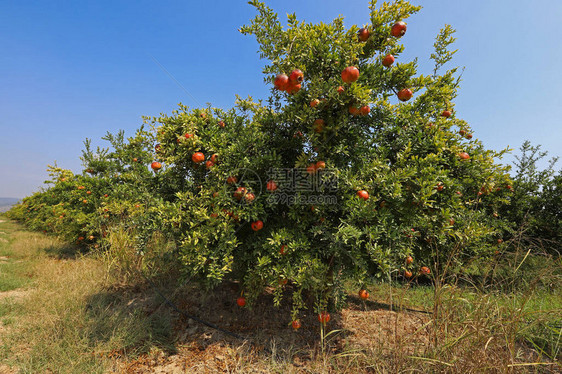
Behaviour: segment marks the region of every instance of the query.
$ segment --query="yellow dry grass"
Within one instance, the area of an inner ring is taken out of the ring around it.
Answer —
[[[439,319],[434,319],[430,308],[417,310],[397,310],[401,297],[412,305],[420,296],[415,289],[394,291],[386,285],[372,291],[372,301],[365,302],[350,296],[350,305],[340,313],[333,315],[326,332],[330,331],[322,342],[315,314],[309,311],[302,314],[303,327],[295,333],[289,326],[290,307],[273,308],[271,294],[263,294],[252,310],[239,308],[235,302],[239,290],[237,284],[227,283],[210,293],[193,284],[178,286],[178,282],[160,283],[159,287],[183,310],[248,338],[240,341],[192,321],[183,319],[168,308],[151,288],[132,275],[140,264],[134,259],[125,258],[124,266],[101,256],[81,256],[55,239],[26,231],[10,222],[0,223],[0,230],[7,241],[0,244],[0,261],[20,261],[25,265],[23,273],[13,273],[30,279],[21,289],[10,290],[0,301],[0,373],[283,373],[506,373],[554,373],[562,369],[557,363],[540,356],[517,337],[524,325],[516,303],[505,305],[492,296],[478,297],[468,302],[464,293],[454,288],[444,290],[439,301],[441,310]],[[126,277],[112,275],[115,269],[125,269]],[[127,253],[119,249],[117,242],[112,250],[127,258]]]

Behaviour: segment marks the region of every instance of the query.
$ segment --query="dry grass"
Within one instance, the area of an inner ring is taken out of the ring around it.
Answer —
[[[9,258],[16,258],[28,267],[26,276],[32,280],[25,289],[25,296],[18,298],[3,298],[0,302],[0,320],[4,329],[0,351],[0,361],[18,369],[24,373],[52,372],[63,373],[102,373],[112,366],[114,359],[108,354],[117,350],[129,354],[145,350],[158,342],[158,323],[162,330],[169,330],[169,316],[165,311],[160,315],[149,318],[140,310],[134,308],[125,295],[119,297],[106,291],[112,283],[107,275],[105,264],[93,258],[79,255],[72,257],[73,251],[56,240],[34,233],[27,232],[13,226],[9,247],[4,250]],[[0,226],[4,229],[7,224]]]
[[[132,250],[125,233],[118,233],[112,240],[118,256],[109,261],[96,256],[83,256],[53,239],[25,231],[9,222],[0,223],[6,243],[0,243],[0,261],[5,262],[20,261],[22,272],[13,272],[12,277],[25,277],[22,287],[9,291],[13,297],[0,297],[0,361],[9,366],[0,366],[0,372],[41,373],[45,372],[70,373],[357,373],[557,373],[562,368],[528,342],[529,332],[545,337],[544,331],[537,328],[562,320],[562,299],[560,290],[548,291],[527,290],[519,294],[482,293],[473,289],[446,286],[436,291],[431,287],[380,284],[371,286],[371,300],[366,303],[351,295],[348,307],[332,318],[322,341],[317,317],[308,311],[302,314],[302,328],[296,332],[289,327],[290,307],[273,308],[271,294],[266,292],[251,309],[238,307],[235,302],[240,291],[237,283],[226,283],[212,292],[207,292],[190,283],[180,285],[170,277],[160,280],[159,287],[182,310],[244,336],[247,340],[241,341],[178,315],[162,302],[161,298],[134,273],[140,270],[153,271]],[[434,315],[435,303],[439,304],[438,315]],[[556,343],[556,335],[548,341]],[[290,285],[286,296],[290,300]]]
[[[168,274],[170,276],[174,275],[177,269],[175,258],[170,255],[173,249],[173,245],[158,233],[155,233],[147,245],[144,253],[139,253],[136,248],[135,235],[131,230],[118,226],[108,231],[103,248],[96,253],[96,257],[100,259],[106,266],[106,271],[113,280],[123,284],[138,284],[144,281],[142,274],[150,277],[156,275]]]

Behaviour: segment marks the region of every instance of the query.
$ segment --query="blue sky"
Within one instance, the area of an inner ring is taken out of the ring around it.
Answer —
[[[208,102],[217,107],[232,107],[236,95],[266,98],[269,88],[263,83],[261,70],[265,62],[259,59],[255,40],[236,31],[254,16],[253,8],[244,1],[230,0],[200,1],[37,1],[5,0],[0,3],[0,151],[3,169],[0,173],[0,197],[23,197],[39,189],[46,178],[46,165],[57,161],[59,166],[79,172],[82,142],[87,137],[102,145],[98,139],[108,131],[126,130],[129,135],[141,124],[141,116],[172,112],[179,101],[194,108]],[[400,60],[420,58],[420,73],[430,72],[429,56],[435,35],[446,22],[457,30],[455,47],[459,50],[452,64],[466,67],[456,107],[457,115],[471,123],[475,135],[489,148],[501,149],[507,146],[517,149],[526,138],[554,155],[562,155],[562,75],[559,70],[562,65],[562,0],[502,0],[473,2],[457,0],[427,0],[416,2],[425,8],[408,21],[408,31],[403,39],[406,49]],[[285,14],[295,12],[298,18],[309,22],[328,21],[343,14],[347,26],[366,23],[368,19],[367,0],[269,0],[268,4],[285,19]],[[196,98],[197,103],[179,87],[154,61],[152,55]]]

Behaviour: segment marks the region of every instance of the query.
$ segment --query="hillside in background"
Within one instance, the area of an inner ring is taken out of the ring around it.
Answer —
[[[21,200],[17,198],[10,198],[0,197],[0,213],[8,211],[11,207],[12,206]]]

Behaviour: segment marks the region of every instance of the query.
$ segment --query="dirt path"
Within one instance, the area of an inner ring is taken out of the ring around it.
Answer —
[[[8,298],[16,299],[20,299],[24,297],[28,292],[29,291],[17,289],[13,290],[0,292],[0,300]]]
[[[9,301],[21,299],[26,295],[27,291],[21,290],[15,289],[17,290],[12,290],[0,292],[0,302],[10,299]],[[4,322],[0,318],[0,345],[3,345],[3,341],[2,337],[6,335],[10,331],[9,327],[5,326]],[[0,362],[0,374],[14,374],[17,372],[8,366]],[[0,243],[6,243],[9,241],[4,237],[8,234],[3,231],[0,231]],[[10,257],[1,255],[0,258],[0,264],[6,264],[10,261]],[[0,220],[0,224],[7,222],[4,220]]]
[[[3,237],[2,236],[2,235],[6,235],[6,233],[2,231],[0,231],[0,242],[7,242],[7,239]],[[6,221],[0,220],[0,224],[5,222]]]

